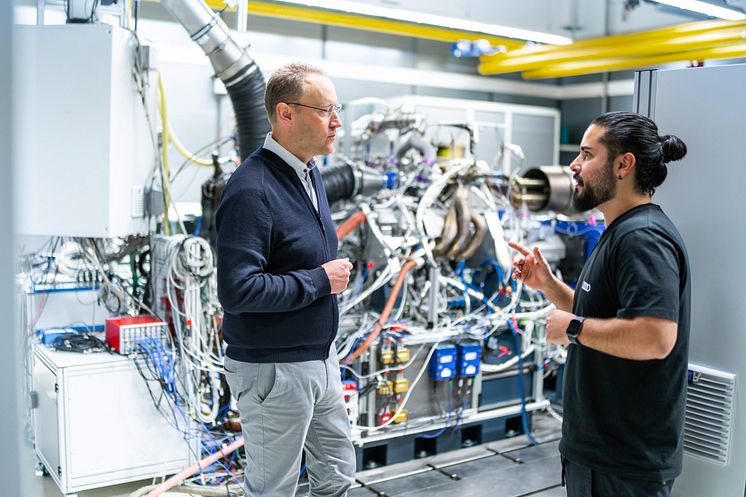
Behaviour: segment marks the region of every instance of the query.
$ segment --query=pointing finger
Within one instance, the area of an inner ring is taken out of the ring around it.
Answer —
[[[526,256],[530,254],[530,251],[525,247],[515,242],[508,242],[509,246],[523,255]]]

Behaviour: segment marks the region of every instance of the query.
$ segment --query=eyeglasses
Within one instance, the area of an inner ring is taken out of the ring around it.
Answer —
[[[317,107],[295,102],[287,102],[287,104],[296,105],[321,111],[326,113],[326,118],[330,118],[334,112],[338,113],[342,110],[342,105],[331,105],[327,108]]]

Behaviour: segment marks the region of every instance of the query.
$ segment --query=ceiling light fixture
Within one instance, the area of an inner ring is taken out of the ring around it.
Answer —
[[[658,3],[696,12],[713,17],[734,21],[742,20],[746,20],[746,14],[735,10],[719,6],[698,0],[654,0]]]
[[[312,0],[274,0],[277,2],[347,13],[388,19],[465,31],[482,33],[495,36],[511,38],[555,45],[567,45],[572,43],[572,39],[562,36],[528,30],[449,17],[360,3],[348,1]]]

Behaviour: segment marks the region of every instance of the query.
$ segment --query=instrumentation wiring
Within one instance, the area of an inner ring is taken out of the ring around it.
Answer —
[[[450,160],[427,155],[430,147],[422,118],[389,109],[393,114],[365,127],[366,139],[350,148],[364,152],[358,157],[332,157],[356,170],[357,187],[368,181],[366,190],[332,204],[333,218],[338,225],[339,257],[349,257],[353,265],[349,286],[338,297],[340,325],[335,342],[341,373],[355,408],[349,410],[354,443],[365,444],[366,438],[408,436],[408,429],[432,438],[503,412],[491,405],[482,406],[483,384],[496,378],[521,382],[521,398],[498,399],[493,405],[521,407],[525,434],[530,436],[526,408],[531,397],[541,398],[541,379],[564,365],[566,349],[547,344],[544,330],[546,314],[553,308],[543,295],[511,280],[512,271],[508,241],[530,244],[541,240],[541,220],[534,219],[524,205],[514,206],[514,184],[518,171],[503,172],[471,155]],[[180,142],[168,120],[163,78],[153,70],[135,69],[133,76],[139,88],[156,156],[149,182],[161,185],[165,210],[149,235],[116,240],[53,236],[36,252],[22,258],[23,285],[36,300],[24,300],[22,314],[25,343],[31,349],[36,325],[50,298],[48,290],[65,286],[93,288],[96,300],[77,299],[80,305],[100,308],[112,316],[154,315],[165,323],[163,339],[140,339],[131,359],[156,409],[170,425],[182,435],[196,461],[238,441],[240,420],[226,382],[223,368],[225,345],[222,335],[222,309],[217,298],[216,257],[209,240],[188,234],[169,189],[182,170],[192,163],[208,167],[231,159],[219,158],[209,161],[199,155],[207,149],[224,145],[236,136],[225,136],[192,153]],[[188,486],[226,488],[242,481],[243,453],[239,450],[184,480]],[[385,155],[376,155],[371,144],[381,129],[392,133]],[[172,174],[168,147],[172,145],[186,159]],[[533,391],[523,390],[523,374],[536,378]],[[157,77],[156,101],[151,94],[150,77]],[[157,101],[159,112],[154,123],[149,110]],[[477,135],[465,125],[469,141]],[[170,207],[177,217],[176,223],[168,216]]]
[[[339,250],[354,263],[349,288],[339,296],[341,321],[337,345],[343,375],[358,383],[361,418],[350,421],[361,441],[375,433],[405,431],[409,428],[428,426],[440,419],[440,431],[464,423],[477,408],[473,387],[485,378],[519,375],[518,368],[525,367],[543,377],[547,372],[544,363],[562,365],[562,347],[547,345],[543,331],[545,315],[553,308],[542,295],[510,280],[513,268],[507,241],[529,244],[536,239],[536,222],[520,202],[516,208],[513,185],[520,172],[516,167],[505,173],[505,164],[490,165],[471,156],[445,160],[422,156],[423,148],[403,148],[404,154],[388,159],[374,154],[372,144],[378,130],[397,130],[402,138],[412,122],[422,120],[389,109],[390,115],[371,115],[367,126],[363,118],[353,126],[365,130],[350,149],[364,154],[342,160],[349,164],[361,163],[386,175],[397,174],[397,184],[392,188],[357,196],[334,205],[334,218],[338,225]],[[456,396],[447,395],[453,405],[444,416],[441,408],[435,413],[423,403],[427,397],[434,406],[445,390],[435,393],[431,362],[439,348],[475,344],[488,354],[486,344],[497,336],[497,343],[506,343],[506,321],[524,324],[515,328],[516,342],[504,350],[498,362],[481,358],[476,378],[460,377],[451,380],[461,385]],[[500,159],[511,153],[521,158],[520,148],[509,143]],[[411,349],[402,361],[396,356],[398,348]],[[476,134],[466,124],[464,135],[473,141]],[[413,268],[406,265],[417,256],[422,261]],[[525,394],[515,402],[526,405]]]

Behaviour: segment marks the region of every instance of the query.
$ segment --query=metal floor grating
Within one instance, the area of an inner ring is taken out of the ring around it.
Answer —
[[[462,497],[565,497],[565,490],[561,485],[561,470],[558,447],[560,433],[559,424],[550,418],[537,424],[534,436],[538,444],[533,446],[522,436],[429,457],[360,472],[356,475],[357,485],[348,492],[349,497]],[[308,483],[299,486],[297,497],[308,495]]]

